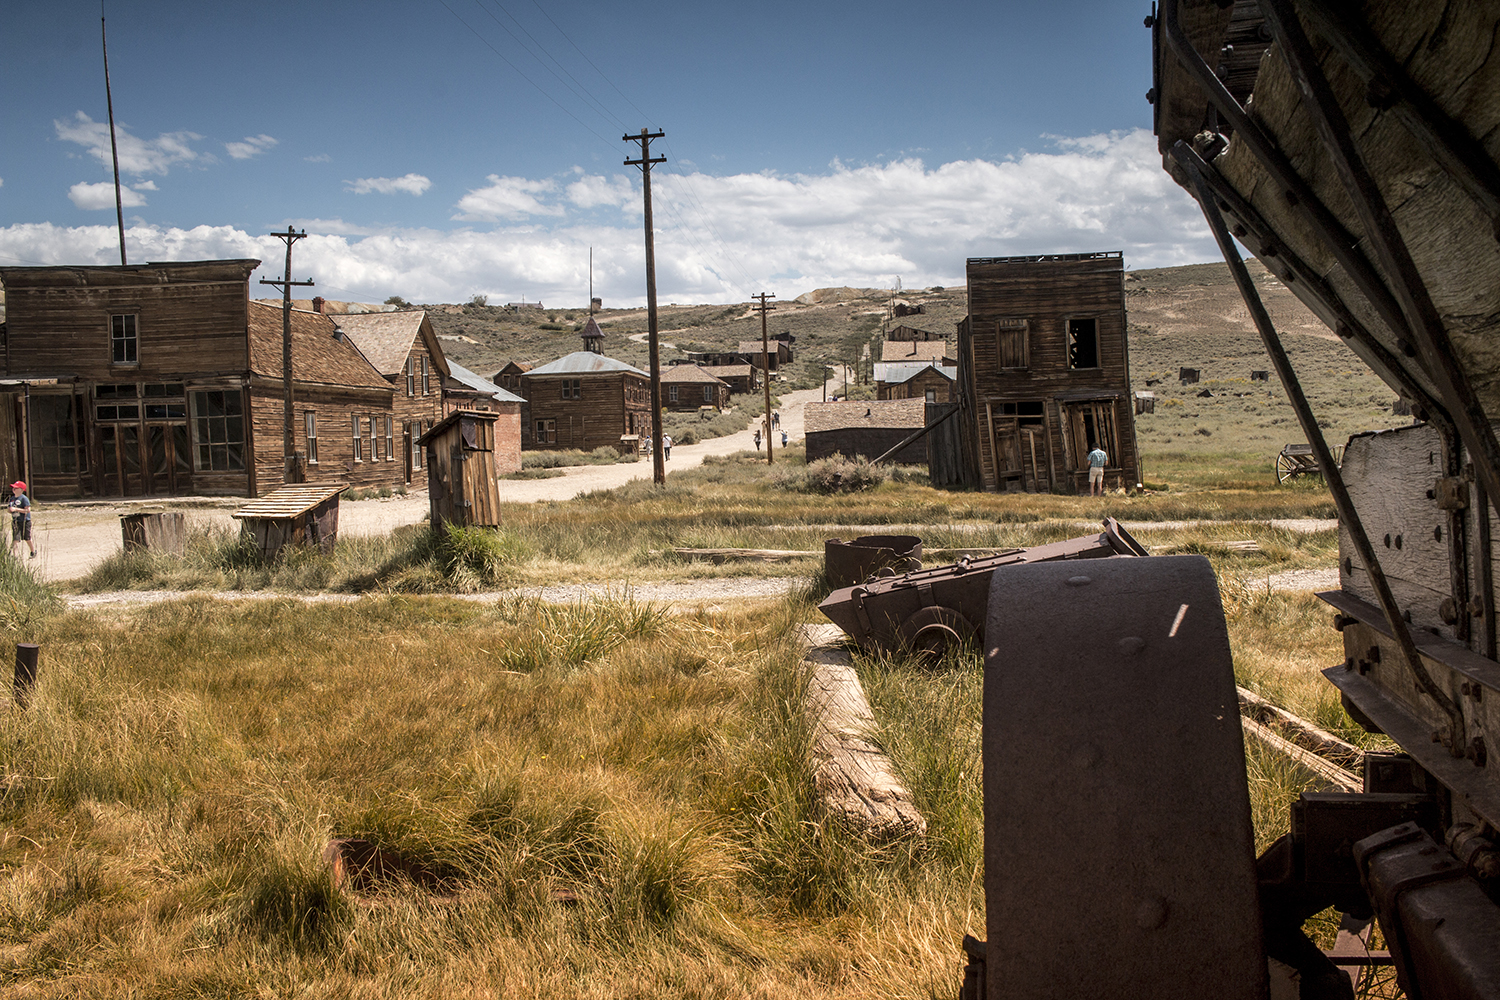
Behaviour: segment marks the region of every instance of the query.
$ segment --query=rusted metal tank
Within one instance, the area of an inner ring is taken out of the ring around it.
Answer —
[[[922,545],[919,537],[910,535],[863,535],[848,541],[836,538],[825,541],[825,575],[832,586],[838,588],[854,586],[888,570],[890,575],[922,569]]]
[[[905,650],[926,655],[941,655],[944,651],[971,641],[985,643],[984,628],[991,580],[996,571],[1012,565],[1060,560],[1146,555],[1147,551],[1112,518],[1105,520],[1103,532],[1042,546],[1019,548],[985,557],[960,559],[957,563],[878,579],[836,590],[820,604],[820,610],[868,651],[894,652]]]

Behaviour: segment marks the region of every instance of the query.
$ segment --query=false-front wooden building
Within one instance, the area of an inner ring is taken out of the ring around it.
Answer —
[[[625,363],[584,349],[521,374],[522,393],[526,400],[529,433],[523,436],[524,449],[577,449],[589,451],[602,446],[620,448],[622,436],[650,434],[650,383],[648,374]]]
[[[248,259],[97,267],[0,267],[7,303],[6,336],[0,350],[0,450],[39,499],[199,494],[258,496],[283,485],[285,412],[282,361],[283,321],[281,306],[249,300],[249,276],[260,262]],[[421,364],[395,384],[376,369],[339,324],[355,318],[294,309],[291,314],[294,447],[308,483],[336,482],[365,487],[425,486],[411,425],[429,426],[442,416],[442,361],[435,343],[419,335],[409,316],[399,321],[411,329],[403,357],[427,357],[428,393],[422,396]],[[413,400],[410,414],[395,401]]]
[[[967,414],[968,447],[978,483],[987,491],[1087,492],[1088,454],[1096,445],[1107,453],[1106,488],[1133,488],[1137,481],[1138,458],[1128,368],[1122,255],[1119,251],[998,258],[970,258],[967,263],[969,313],[959,325],[959,389]]]

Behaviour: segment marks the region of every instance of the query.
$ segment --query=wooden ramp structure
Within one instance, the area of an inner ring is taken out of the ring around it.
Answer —
[[[338,525],[339,497],[348,488],[348,484],[303,484],[277,489],[232,513],[232,517],[242,522],[242,533],[253,537],[263,558],[273,559],[286,544],[318,546],[325,552],[331,552],[336,541]]]

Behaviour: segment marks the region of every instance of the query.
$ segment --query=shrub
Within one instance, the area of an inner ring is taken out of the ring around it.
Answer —
[[[886,470],[864,460],[851,460],[840,456],[812,462],[803,469],[783,469],[773,476],[773,485],[780,489],[803,493],[830,494],[858,492],[881,485],[887,478]]]

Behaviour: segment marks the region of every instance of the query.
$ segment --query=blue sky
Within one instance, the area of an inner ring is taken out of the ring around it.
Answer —
[[[594,247],[595,289],[612,306],[644,300],[640,176],[620,135],[647,126],[668,133],[652,150],[669,158],[652,172],[661,301],[738,301],[762,289],[786,298],[822,285],[961,284],[965,256],[1122,248],[1132,268],[1215,258],[1197,208],[1161,171],[1150,132],[1148,3],[768,3],[740,5],[564,0],[408,0],[404,2],[208,4],[192,0],[107,0],[110,60],[131,262],[250,255],[268,260],[263,276],[280,276],[281,256],[271,230],[306,227],[292,270],[331,298],[379,301],[394,293],[415,301],[540,299],[549,304],[582,305],[588,292],[588,247]],[[0,263],[117,263],[97,0],[18,3],[7,15],[7,59],[0,63]]]

